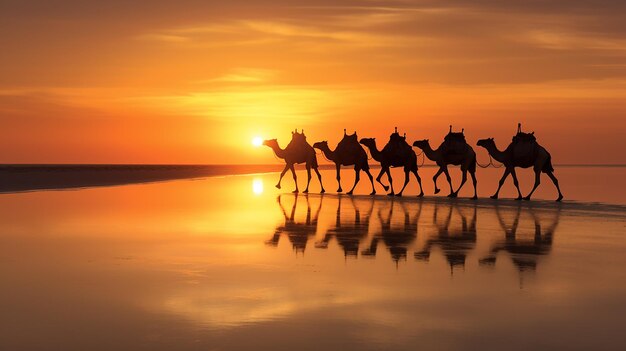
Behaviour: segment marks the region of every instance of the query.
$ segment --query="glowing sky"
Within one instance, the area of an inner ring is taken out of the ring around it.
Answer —
[[[252,137],[276,137],[286,145],[290,130],[304,128],[310,142],[326,139],[334,146],[345,128],[384,141],[396,125],[412,140],[427,138],[440,142],[450,123],[464,128],[470,142],[492,135],[503,148],[520,121],[534,131],[558,163],[625,163],[626,67],[626,2],[618,1],[388,1],[311,0],[307,1],[232,0],[228,1],[151,1],[5,0],[0,3],[0,163],[275,163],[268,149],[251,147]]]

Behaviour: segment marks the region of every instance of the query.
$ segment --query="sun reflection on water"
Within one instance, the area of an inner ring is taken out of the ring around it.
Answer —
[[[254,178],[252,182],[252,190],[255,195],[260,195],[262,194],[264,190],[263,181],[261,178]]]

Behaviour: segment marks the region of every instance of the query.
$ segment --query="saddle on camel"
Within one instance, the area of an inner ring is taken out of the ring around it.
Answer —
[[[521,123],[518,123],[518,127],[516,135],[512,137],[512,141],[506,151],[509,153],[513,160],[523,163],[531,163],[531,161],[535,159],[539,150],[537,140],[533,132],[529,133],[522,132]],[[546,171],[553,171],[551,164]]]
[[[452,132],[452,124],[449,128],[449,133],[444,137],[444,141],[440,147],[444,153],[449,154],[464,154],[467,150],[468,146],[464,134],[464,129],[460,132]]]
[[[382,151],[387,151],[396,156],[401,156],[409,150],[412,152],[412,148],[406,141],[406,134],[401,137],[397,130],[397,127],[395,127],[395,131],[390,136],[389,141]]]
[[[344,136],[337,146],[334,152],[337,152],[349,155],[354,155],[358,154],[363,150],[361,146],[358,141],[358,138],[355,130],[354,134],[348,135],[346,129],[344,129]]]

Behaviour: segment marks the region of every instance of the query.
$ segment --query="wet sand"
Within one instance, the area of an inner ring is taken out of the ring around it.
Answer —
[[[52,190],[121,185],[183,179],[240,174],[275,172],[281,170],[280,165],[224,165],[220,166],[202,165],[104,165],[8,165],[0,166],[0,192],[12,192],[42,190]]]
[[[276,173],[144,183],[60,191],[34,191],[0,194],[0,311],[0,350],[260,350],[329,350],[500,349],[515,350],[542,349],[605,350],[620,349],[626,312],[626,208],[613,193],[594,203],[583,199],[595,196],[573,180],[589,178],[585,170],[578,170],[579,177],[563,172],[564,192],[574,198],[561,204],[550,201],[549,187],[538,201],[450,199],[432,195],[432,184],[424,183],[428,196],[418,200],[412,187],[405,197],[367,196],[368,184],[360,184],[356,196],[330,194],[290,195],[293,183],[288,177],[281,191],[274,188]],[[324,171],[328,191],[334,190],[333,171]],[[607,182],[601,184],[607,192],[615,185]],[[351,181],[346,174],[344,190]]]

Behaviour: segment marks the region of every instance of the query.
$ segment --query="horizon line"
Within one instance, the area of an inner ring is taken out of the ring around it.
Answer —
[[[11,167],[43,167],[66,166],[149,166],[185,166],[189,167],[210,166],[260,166],[264,167],[269,166],[281,166],[285,163],[246,163],[240,164],[218,163],[0,163],[0,168]],[[590,163],[565,163],[561,164],[555,163],[554,166],[565,167],[626,167],[626,163],[600,163],[596,164]],[[436,167],[436,163],[425,163],[419,167]],[[335,163],[320,163],[319,166],[330,166],[335,167]],[[379,164],[373,164],[369,167],[379,167]],[[303,166],[301,163],[295,166]]]

